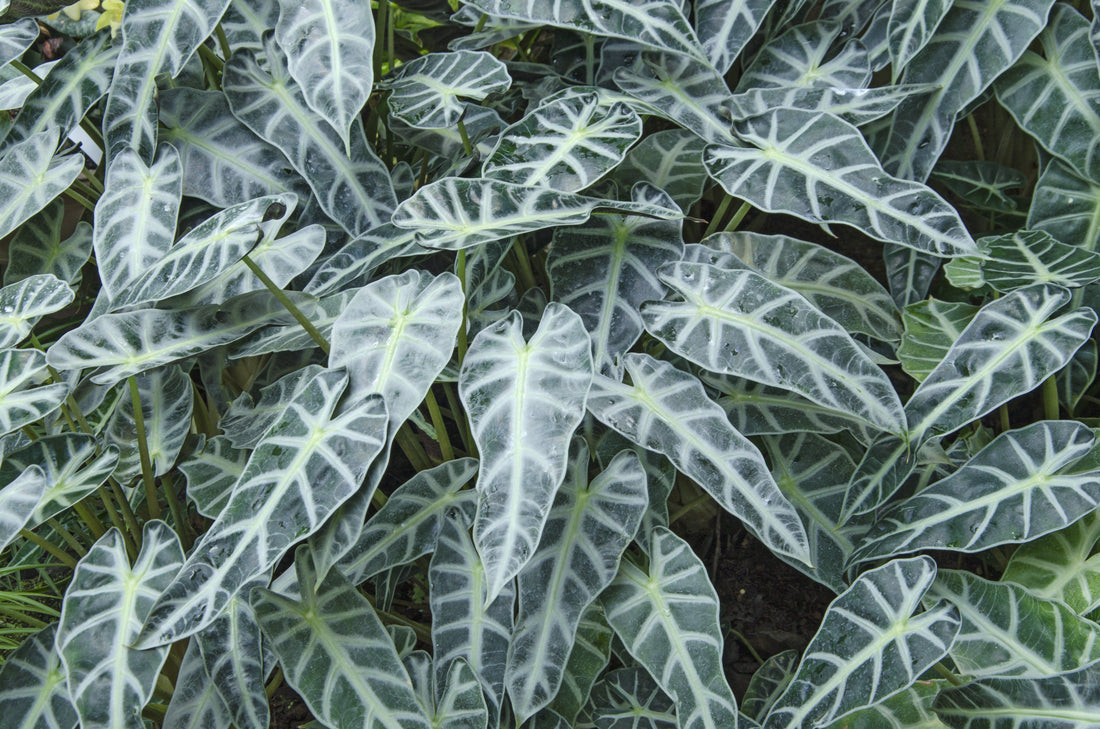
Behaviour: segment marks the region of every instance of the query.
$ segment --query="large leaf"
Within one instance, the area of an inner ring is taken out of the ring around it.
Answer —
[[[151,650],[140,650],[133,647],[134,641],[154,602],[183,562],[183,553],[175,532],[162,521],[146,522],[142,535],[142,549],[131,568],[121,534],[116,528],[108,531],[78,563],[64,600],[57,635],[57,647],[62,659],[72,699],[84,728],[143,729],[141,710],[151,697],[157,676],[168,654],[168,646]]]
[[[883,727],[895,727],[907,729],[948,729],[933,710],[932,706],[942,688],[939,681],[918,681],[907,689],[865,709],[860,710],[833,723],[828,729],[879,729]]]
[[[909,441],[883,441],[870,449],[858,469],[845,502],[845,515],[871,510],[894,492],[914,466],[907,453],[933,436],[951,432],[1039,385],[1045,378],[1061,369],[1088,337],[1098,317],[1091,309],[1082,308],[1060,316],[1052,316],[1071,299],[1068,289],[1036,283],[986,304],[974,317],[938,364],[904,406],[909,426]]]
[[[472,0],[467,4],[492,16],[529,22],[538,25],[544,24],[612,38],[624,39],[653,50],[676,53],[688,56],[704,64],[709,64],[708,58],[688,22],[681,12],[679,3],[672,0],[571,0],[548,4],[530,0]]]
[[[474,476],[478,467],[477,460],[462,457],[418,473],[390,494],[385,504],[366,523],[358,539],[339,563],[339,569],[355,585],[379,573],[410,562],[434,550],[444,517],[454,509],[462,511],[472,520],[474,510],[470,491],[460,491]]]
[[[46,487],[31,519],[31,525],[38,525],[55,516],[83,498],[102,484],[114,470],[119,458],[118,449],[112,445],[100,449],[92,435],[74,433],[64,433],[43,437],[17,450],[6,453],[0,468],[0,482],[9,482],[21,472],[31,466],[40,467],[45,473]]]
[[[43,496],[47,485],[46,476],[42,468],[36,465],[31,465],[0,489],[0,550],[2,550],[17,537],[22,529],[27,526]]]
[[[628,386],[601,375],[594,376],[587,406],[597,418],[639,445],[667,456],[680,471],[694,480],[725,509],[739,518],[753,534],[780,556],[812,564],[805,531],[796,512],[782,494],[769,473],[763,458],[755,446],[731,427],[721,408],[708,398],[698,380],[668,364],[642,354],[627,354],[623,361],[632,384]]]
[[[578,225],[586,222],[595,210],[603,209],[664,219],[682,218],[680,211],[645,202],[622,202],[559,192],[543,187],[528,187],[491,179],[446,178],[421,187],[411,198],[401,202],[391,220],[396,227],[417,229],[416,241],[423,246],[448,250],[456,250],[555,226]]]
[[[1094,663],[1078,670],[1034,679],[996,677],[986,678],[942,691],[934,703],[935,713],[953,729],[1039,729],[1089,729],[1096,726],[1096,718],[1100,713],[1100,664]]]
[[[1062,602],[1037,597],[1016,584],[991,582],[964,571],[941,570],[936,581],[926,596],[927,601],[947,600],[957,607],[963,626],[950,654],[960,672],[974,676],[1017,676],[1040,677],[1077,669],[1100,658],[1100,629],[1092,622],[1079,617]]]
[[[368,282],[371,273],[380,265],[391,258],[426,254],[430,252],[415,244],[415,231],[398,229],[390,223],[385,224],[353,239],[323,260],[303,290],[314,295],[323,295],[360,286]]]
[[[844,328],[818,311],[798,293],[774,283],[752,270],[726,270],[704,264],[679,262],[663,266],[658,277],[681,299],[646,303],[641,310],[647,330],[676,353],[713,372],[735,375],[794,391],[812,401],[864,421],[883,430],[897,434],[905,432],[901,403],[886,374],[862,352]]]
[[[347,375],[338,371],[325,371],[297,393],[251,455],[229,501],[152,610],[139,639],[139,645],[162,645],[198,631],[213,621],[231,598],[251,580],[266,573],[295,542],[318,530],[332,512],[355,493],[371,462],[381,449],[386,435],[386,408],[377,394],[348,403],[338,415],[335,408],[347,385]]]
[[[259,198],[239,204],[219,212],[191,230],[171,247],[160,259],[142,271],[111,300],[111,306],[115,309],[156,301],[189,291],[217,277],[235,264],[259,242],[261,235],[260,224],[271,210],[292,208],[297,202],[293,192]]]
[[[8,654],[0,672],[0,711],[11,729],[74,729],[79,719],[67,693],[66,676],[55,646],[55,638],[58,626],[55,622],[29,636],[17,649]]]
[[[678,726],[682,729],[726,729],[737,726],[736,702],[722,670],[722,636],[718,622],[718,600],[704,567],[686,542],[665,528],[657,528],[650,546],[648,571],[624,559],[614,580],[602,595],[608,621],[633,657],[643,666],[675,703]]]
[[[608,671],[593,688],[591,698],[586,710],[598,729],[671,729],[677,726],[676,710],[673,701],[665,694],[647,671],[639,665]]]
[[[493,151],[481,169],[484,177],[526,186],[543,186],[566,192],[580,191],[588,187],[623,159],[627,149],[642,135],[642,120],[626,103],[602,104],[598,94],[589,92],[563,95],[543,103],[500,134]]]
[[[1064,527],[1095,509],[1100,499],[1100,471],[1078,471],[1072,466],[1093,448],[1095,435],[1083,424],[1067,421],[1045,421],[1001,434],[954,473],[893,506],[877,518],[876,524],[854,555],[856,562],[928,549],[945,549],[964,552],[976,552],[1000,545],[1027,541]]]
[[[799,661],[799,650],[789,649],[773,655],[766,659],[753,674],[746,689],[742,700],[741,711],[758,722],[763,720],[767,713],[789,685],[795,674]]]
[[[995,83],[997,98],[1025,131],[1048,151],[1069,163],[1077,173],[1090,180],[1100,181],[1100,75],[1096,74],[1097,58],[1089,37],[1089,22],[1069,5],[1055,4],[1050,20],[1038,37],[1044,54],[1028,51]]]
[[[899,177],[920,181],[925,180],[947,143],[957,115],[968,104],[980,96],[999,74],[1011,66],[1043,28],[1053,0],[1002,0],[993,4],[982,0],[956,0],[934,34],[908,64],[901,79],[905,83],[935,84],[937,88],[929,93],[915,95],[901,103],[888,120],[888,132],[878,149],[885,168]]]
[[[683,249],[679,221],[662,221],[639,216],[601,215],[584,225],[556,230],[547,260],[547,273],[551,283],[551,298],[564,304],[580,315],[592,340],[595,370],[608,375],[622,370],[618,360],[637,340],[645,329],[638,309],[644,301],[661,297],[665,291],[655,274],[662,264],[680,259]],[[638,185],[633,191],[636,201],[641,202],[648,198],[670,208],[676,204],[662,192],[646,185]]]
[[[892,176],[882,168],[856,128],[838,118],[823,113],[786,109],[735,122],[734,131],[751,146],[711,145],[703,156],[710,174],[730,193],[770,212],[785,212],[816,223],[844,223],[874,238],[942,256],[977,252],[974,243],[955,210],[925,185]]]
[[[449,517],[444,519],[429,569],[430,603],[432,618],[431,633],[437,686],[444,680],[452,664],[461,658],[467,661],[480,682],[486,697],[489,713],[489,727],[498,726],[503,699],[507,651],[512,632],[515,596],[514,583],[508,582],[494,600],[488,601],[486,573],[470,536],[457,519]]]
[[[958,610],[942,602],[913,617],[936,575],[936,564],[927,556],[905,560],[897,560],[863,574],[830,605],[789,686],[775,702],[762,724],[765,729],[818,726],[885,699],[909,686],[946,655],[960,629]]]
[[[108,91],[119,50],[106,34],[98,33],[86,38],[74,48],[66,52],[41,83],[25,99],[13,126],[4,139],[5,146],[25,140],[44,131],[61,131],[64,136],[73,131],[88,111]]]
[[[1100,607],[1100,555],[1096,549],[1100,540],[1100,510],[1094,512],[1059,531],[1023,545],[1014,552],[1001,580],[1020,584],[1039,597],[1062,600],[1080,615],[1087,615]]]
[[[615,576],[622,553],[634,537],[647,506],[646,475],[634,451],[624,450],[589,484],[588,480],[589,454],[583,439],[574,439],[566,480],[558,491],[534,556],[518,575],[519,610],[508,655],[507,690],[518,719],[525,720],[551,701],[559,689],[582,614]]]
[[[68,306],[75,297],[75,293],[68,285],[51,274],[43,274],[28,277],[0,289],[0,348],[6,348],[17,344],[27,337],[41,317],[58,311]]]
[[[161,130],[161,139],[177,148],[182,162],[184,194],[202,199],[219,207],[228,207],[265,195],[294,191],[302,201],[308,196],[309,188],[294,171],[283,153],[257,136],[231,114],[227,100],[221,92],[178,87],[165,90],[160,96],[160,122],[168,127]]]
[[[307,104],[302,92],[287,70],[285,56],[270,39],[266,46],[267,68],[262,67],[255,54],[246,50],[235,52],[224,68],[223,87],[234,115],[259,136],[280,150],[309,185],[326,214],[353,235],[360,235],[388,220],[396,205],[396,199],[388,172],[368,143],[359,123],[353,124],[346,153],[342,139]]]
[[[350,148],[350,128],[372,92],[375,33],[373,14],[368,6],[351,0],[281,0],[279,18],[275,28],[275,37],[287,58],[288,70],[301,89],[310,108],[324,119]]]
[[[482,101],[490,94],[505,92],[512,82],[504,63],[487,52],[462,50],[428,54],[403,64],[379,83],[379,87],[390,90],[387,102],[391,114],[409,126],[420,129],[438,129],[455,126],[463,120],[470,105],[459,100],[459,97]]]
[[[312,588],[317,582],[306,549],[301,549],[295,559],[303,599],[296,601],[263,589],[254,591],[252,600],[258,620],[279,659],[288,683],[305,701],[312,714],[334,729],[427,729],[431,726],[417,700],[389,635],[365,597],[336,572],[331,572],[316,591]]]
[[[58,129],[50,129],[8,146],[0,160],[0,238],[5,237],[70,186],[84,168],[82,155],[54,156],[58,138]]]
[[[742,268],[746,264],[775,283],[797,292],[850,333],[860,333],[885,341],[896,341],[900,336],[897,309],[889,295],[877,281],[859,264],[821,245],[781,235],[764,235],[746,232],[717,233],[705,239],[702,244],[717,253],[710,259],[701,256],[696,260],[726,268]],[[728,252],[737,257],[739,265],[725,265],[721,252]]]
[[[137,152],[128,149],[118,152],[107,169],[103,193],[96,204],[93,229],[93,245],[103,290],[109,299],[113,299],[167,254],[173,243],[182,193],[183,166],[179,155],[173,147],[161,146],[152,165],[146,165]]]
[[[157,77],[165,72],[172,77],[179,75],[188,60],[198,47],[211,33],[231,0],[173,0],[170,4],[159,0],[130,0],[122,20],[122,44],[104,113],[104,137],[107,149],[111,155],[123,148],[133,148],[146,161],[151,160],[157,141],[156,109]]]
[[[108,385],[135,374],[204,352],[239,339],[260,327],[281,321],[293,321],[282,305],[265,291],[247,294],[220,305],[211,305],[179,310],[144,309],[130,312],[106,314],[66,333],[48,350],[47,361],[56,369],[64,371],[95,367],[105,368],[91,377],[94,383]]]
[[[581,317],[557,302],[549,304],[536,332],[525,342],[521,318],[517,311],[479,333],[470,344],[459,375],[459,391],[482,462],[476,485],[480,497],[474,524],[474,537],[486,571],[490,602],[533,556],[557,490],[565,475],[569,441],[582,417],[594,367]]]
[[[48,375],[47,357],[36,349],[2,349],[0,353],[0,432],[5,434],[30,424],[59,408],[69,391],[69,387],[62,383],[34,386]]]

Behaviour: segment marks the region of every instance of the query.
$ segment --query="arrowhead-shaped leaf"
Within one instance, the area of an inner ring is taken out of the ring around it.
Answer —
[[[592,359],[581,317],[559,303],[549,304],[535,334],[525,341],[521,318],[516,312],[479,333],[470,345],[459,375],[459,391],[482,462],[476,485],[480,497],[474,524],[474,538],[485,567],[491,601],[533,556],[556,492],[565,476],[569,442],[582,417],[592,375]]]

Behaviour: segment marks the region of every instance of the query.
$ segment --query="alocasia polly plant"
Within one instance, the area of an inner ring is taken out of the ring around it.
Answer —
[[[1041,0],[305,0],[129,0],[122,2],[0,1],[0,521],[0,718],[19,729],[264,729],[273,719],[268,695],[285,681],[321,726],[337,729],[653,728],[1096,727],[1100,710],[1100,424],[1095,327],[1100,275],[1100,3]],[[804,651],[768,656],[740,697],[726,675],[724,610],[692,533],[667,505],[674,492],[703,512],[727,512],[779,559],[836,594]]]

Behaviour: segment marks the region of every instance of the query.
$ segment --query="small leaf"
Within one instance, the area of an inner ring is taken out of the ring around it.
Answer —
[[[723,74],[727,73],[740,53],[764,20],[776,0],[698,0],[694,5],[695,26],[702,46],[714,68]]]
[[[181,367],[171,365],[137,375],[135,379],[141,405],[147,451],[153,475],[158,477],[167,474],[174,464],[190,431],[195,397],[191,380]],[[118,478],[122,482],[142,473],[133,402],[128,386],[124,383],[120,388],[120,399],[103,432],[104,440],[118,449],[120,455],[117,468]]]
[[[69,386],[63,383],[34,386],[47,376],[47,358],[41,351],[34,349],[2,349],[0,353],[0,433],[6,434],[35,422],[59,408],[69,391]]]
[[[948,351],[977,313],[980,307],[964,302],[948,302],[935,299],[930,299],[906,306],[902,314],[905,329],[897,353],[904,371],[919,382],[923,382],[927,377],[943,360]]]
[[[590,484],[587,477],[589,464],[588,449],[583,440],[574,439],[566,479],[557,493],[534,556],[518,575],[518,614],[508,654],[507,686],[513,709],[522,722],[548,704],[558,692],[583,612],[614,578],[622,553],[635,536],[647,503],[646,476],[636,454],[624,449]]]
[[[60,655],[55,647],[55,637],[58,625],[54,623],[27,637],[22,644],[8,655],[0,671],[0,712],[11,727],[19,729],[71,729],[77,725],[78,715],[68,696],[65,672],[61,664]]]
[[[213,682],[206,673],[196,641],[190,641],[182,661],[163,723],[163,729],[231,729],[232,717],[228,708],[220,697]]]
[[[609,622],[630,653],[649,673],[675,703],[679,729],[707,729],[737,726],[736,702],[722,670],[722,636],[718,622],[718,600],[704,568],[687,543],[665,528],[657,528],[653,534],[648,571],[624,560],[613,583],[601,594]]]
[[[90,377],[95,384],[110,385],[129,376],[204,352],[237,340],[262,326],[283,321],[293,321],[283,306],[265,291],[247,294],[220,305],[209,305],[180,310],[147,309],[102,315],[68,332],[49,348],[46,359],[53,368],[63,371],[96,367],[104,368]]]
[[[67,238],[63,238],[65,202],[59,197],[19,227],[12,236],[9,249],[9,260],[3,275],[4,284],[9,285],[34,275],[50,274],[76,288],[82,277],[82,269],[92,253],[93,228],[85,221],[81,221]]]
[[[226,271],[257,245],[261,236],[259,225],[272,207],[293,208],[296,198],[291,192],[280,195],[263,197],[237,205],[219,212],[191,230],[177,242],[157,261],[143,270],[111,299],[111,308],[116,309],[148,303],[184,293],[212,280]]]
[[[270,721],[270,710],[264,684],[265,672],[263,662],[264,651],[259,624],[252,607],[247,600],[247,586],[230,599],[225,611],[210,625],[195,636],[194,643],[199,647],[206,672],[232,717],[235,724],[243,729],[267,729]],[[262,587],[268,582],[265,575],[252,584],[256,587]]]
[[[28,277],[0,289],[0,348],[7,348],[19,343],[30,334],[33,328],[40,318],[65,308],[75,299],[75,293],[66,283],[49,274],[42,274]]]
[[[745,691],[741,708],[743,713],[758,721],[762,721],[775,702],[783,693],[793,679],[799,662],[799,651],[791,649],[773,655],[766,659],[754,673]]]
[[[545,101],[520,120],[501,132],[493,151],[482,167],[482,176],[519,185],[547,187],[564,192],[573,192],[585,189],[622,161],[627,149],[642,135],[642,122],[637,113],[624,103],[602,104],[597,94],[582,92],[560,96],[551,101]]]
[[[1100,254],[1085,249],[1077,245],[1068,245],[1055,240],[1048,232],[1023,230],[1011,234],[982,238],[978,243],[985,256],[974,262],[980,270],[980,279],[998,292],[1007,293],[1033,283],[1050,283],[1068,287],[1080,287],[1100,280]],[[962,258],[951,262],[956,263],[970,259]]]
[[[409,563],[434,550],[435,542],[444,519],[453,509],[458,509],[472,520],[474,509],[471,491],[459,491],[476,475],[478,464],[474,458],[460,458],[418,473],[391,493],[385,504],[367,521],[359,538],[339,563],[339,570],[354,584],[359,584],[381,572]]]
[[[1100,480],[1097,471],[1077,472],[1072,466],[1093,448],[1095,437],[1083,424],[1067,421],[1044,421],[1003,433],[950,476],[897,503],[877,517],[876,523],[852,558],[856,562],[928,549],[976,552],[1000,545],[1028,541],[1070,524],[1096,508],[1100,500]]]
[[[248,451],[236,449],[231,446],[228,437],[220,435],[207,440],[203,449],[192,454],[177,465],[187,481],[187,495],[195,503],[197,511],[207,518],[215,520],[230,498],[233,486],[243,472],[249,455]]]
[[[171,147],[161,147],[152,165],[146,165],[137,152],[127,149],[116,153],[107,169],[104,191],[96,205],[93,229],[93,245],[103,290],[109,299],[114,299],[168,253],[173,243],[182,193],[183,168],[179,154]]]
[[[0,468],[0,482],[9,482],[23,470],[32,466],[39,467],[45,472],[46,487],[31,520],[31,525],[38,525],[59,514],[100,486],[114,472],[119,456],[117,448],[110,446],[100,449],[93,436],[80,433],[64,433],[42,437],[22,448],[6,453]]]
[[[79,155],[55,156],[58,136],[58,129],[50,129],[6,147],[0,162],[0,239],[6,236],[44,207],[72,184],[84,168],[83,156]]]
[[[379,82],[379,87],[390,90],[387,102],[391,114],[409,126],[420,129],[438,129],[452,127],[462,121],[471,105],[460,101],[459,97],[482,101],[489,95],[506,91],[512,83],[505,64],[487,52],[458,50],[453,52],[427,54],[405,63]]]
[[[542,187],[528,187],[490,179],[445,178],[422,187],[410,198],[401,203],[393,215],[392,223],[399,228],[413,228],[417,230],[416,242],[426,247],[448,250],[458,250],[554,226],[578,225],[586,222],[596,208],[663,219],[679,219],[683,213],[653,204],[616,201],[559,192]]]

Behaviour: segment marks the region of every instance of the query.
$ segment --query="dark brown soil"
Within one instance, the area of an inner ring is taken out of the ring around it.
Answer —
[[[804,650],[818,628],[828,604],[837,596],[830,589],[815,582],[773,556],[769,550],[745,531],[738,521],[729,515],[722,514],[721,530],[717,530],[706,553],[697,551],[710,569],[721,607],[720,623],[727,632],[723,655],[727,677],[740,702],[751,677],[760,664],[753,650],[762,660],[787,649]],[[718,549],[715,563],[715,545]]]
[[[296,729],[314,719],[302,699],[284,683],[275,693],[270,702],[271,712],[270,729]]]

